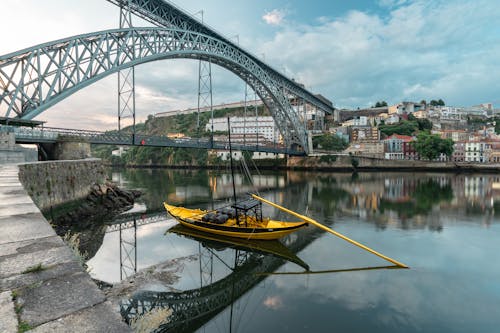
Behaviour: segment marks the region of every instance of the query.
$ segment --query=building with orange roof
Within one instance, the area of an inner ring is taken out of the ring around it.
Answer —
[[[385,159],[401,160],[404,159],[417,159],[419,158],[418,154],[415,149],[411,143],[415,138],[411,136],[401,135],[397,134],[393,134],[384,140],[384,153]]]

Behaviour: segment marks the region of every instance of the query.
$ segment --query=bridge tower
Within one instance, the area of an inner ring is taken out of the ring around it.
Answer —
[[[135,109],[136,105],[135,100],[135,66],[131,67],[118,72],[118,128],[119,132],[123,128],[122,123],[125,119],[132,119],[132,130],[135,135],[136,114]],[[120,9],[119,29],[120,29],[133,27],[132,20],[132,13],[130,5],[130,0],[125,3],[123,2],[119,3]]]
[[[211,134],[213,138],[213,102],[212,79],[212,64],[211,59],[204,61],[200,59],[199,62],[198,93],[197,114],[197,130],[199,135],[200,127],[200,111],[203,110],[203,111],[210,110],[211,116]],[[201,23],[204,24],[204,11],[200,10],[197,14],[201,14]]]
[[[129,277],[137,273],[137,220],[135,216],[133,219],[133,227],[129,228],[121,224],[119,224],[120,262],[120,281]]]

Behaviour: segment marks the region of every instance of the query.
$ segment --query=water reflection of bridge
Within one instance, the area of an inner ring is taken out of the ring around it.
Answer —
[[[121,303],[120,310],[122,317],[128,321],[136,317],[150,312],[159,308],[171,310],[168,322],[163,324],[158,328],[157,332],[165,332],[173,330],[177,332],[191,332],[200,327],[226,308],[260,282],[267,276],[259,273],[273,272],[287,261],[274,255],[265,254],[251,250],[235,249],[233,266],[230,274],[219,280],[199,288],[178,292],[141,291]],[[322,231],[312,228],[303,232],[299,232],[284,240],[287,248],[296,253],[308,246],[314,238],[314,234]],[[208,245],[204,244],[202,250],[220,259]],[[205,274],[201,270],[202,265],[200,262],[200,275]],[[207,254],[200,254],[200,261]]]
[[[177,332],[189,332],[194,331],[222,311],[264,279],[266,275],[257,273],[273,272],[287,261],[282,257],[260,251],[239,248],[234,250],[234,261],[229,264],[224,263],[226,269],[230,267],[229,275],[213,282],[214,266],[211,262],[222,258],[207,245],[201,241],[199,257],[202,287],[180,292],[161,292],[146,290],[138,292],[128,299],[121,301],[120,308],[121,315],[127,321],[157,309],[169,309],[171,313],[166,324],[162,324],[157,330],[163,332],[173,330]],[[164,211],[155,213],[126,215],[118,219],[108,226],[107,232],[120,232],[120,254],[121,278],[135,274],[137,265],[136,240],[136,233],[139,226],[170,220]],[[310,227],[280,240],[290,252],[294,254],[308,246],[321,231],[315,228]],[[307,191],[299,191],[293,186],[286,189],[286,194],[280,193],[286,197],[301,205],[306,203]],[[122,235],[122,231],[133,229],[133,239],[125,240],[127,232]],[[303,197],[300,201],[298,196]]]
[[[141,226],[168,220],[173,221],[173,219],[168,217],[166,211],[162,211],[158,212],[142,213],[134,214],[130,214],[124,215],[115,219],[110,223],[107,224],[106,233],[121,231],[128,229],[140,227]]]

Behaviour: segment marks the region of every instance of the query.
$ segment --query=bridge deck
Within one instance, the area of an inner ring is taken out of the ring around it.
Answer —
[[[55,143],[59,141],[67,141],[71,140],[88,142],[92,144],[100,144],[130,146],[161,147],[196,148],[201,149],[228,150],[229,148],[227,141],[215,141],[210,138],[170,138],[166,136],[156,136],[141,134],[135,134],[115,132],[105,132],[82,130],[75,130],[58,128],[40,127],[35,128],[11,126],[0,126],[0,132],[15,132],[16,143],[32,144],[35,143]],[[300,156],[305,155],[304,151],[296,150],[288,148],[283,145],[274,143],[253,145],[237,143],[232,143],[230,147],[234,150],[283,154]]]

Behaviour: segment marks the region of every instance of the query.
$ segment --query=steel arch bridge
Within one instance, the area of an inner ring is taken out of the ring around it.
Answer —
[[[122,7],[126,6],[134,13],[161,27],[117,29],[91,33],[63,39],[39,45],[6,55],[0,57],[0,115],[30,120],[50,107],[81,89],[115,72],[147,62],[176,58],[187,58],[205,60],[230,70],[251,86],[269,109],[288,146],[301,146],[307,154],[309,150],[306,129],[290,103],[290,98],[294,96],[309,102],[326,112],[331,112],[331,107],[292,81],[286,78],[245,51],[175,7],[161,0],[142,1],[136,0],[125,0],[121,1],[109,1]]]

